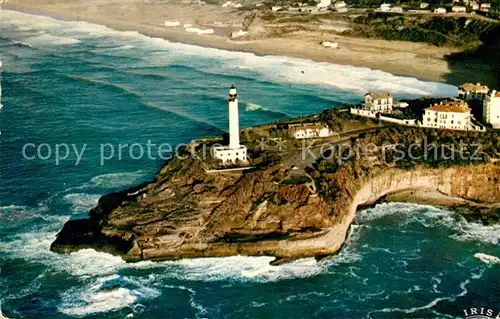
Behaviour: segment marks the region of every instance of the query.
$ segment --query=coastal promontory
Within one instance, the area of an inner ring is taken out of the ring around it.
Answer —
[[[249,162],[243,168],[238,163],[227,166],[210,157],[210,145],[223,141],[216,138],[193,141],[172,158],[158,173],[153,181],[125,190],[103,196],[91,211],[88,219],[67,221],[51,247],[52,251],[68,253],[87,248],[114,253],[129,261],[152,260],[168,260],[184,258],[241,255],[261,255],[274,256],[283,261],[304,257],[322,257],[339,252],[360,207],[391,199],[453,207],[462,212],[466,218],[489,224],[498,222],[500,195],[500,168],[497,164],[499,134],[494,132],[472,132],[442,131],[380,123],[375,120],[359,120],[344,110],[338,109],[311,116],[245,129],[241,133],[242,140],[248,148]],[[325,138],[297,140],[289,136],[291,125],[319,120],[337,133]]]

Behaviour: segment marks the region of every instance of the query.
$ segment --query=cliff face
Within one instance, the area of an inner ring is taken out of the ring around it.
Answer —
[[[410,170],[387,167],[378,167],[361,174],[355,171],[351,165],[346,165],[332,174],[311,174],[308,179],[293,179],[293,171],[279,163],[243,172],[206,173],[202,161],[192,158],[184,160],[174,159],[160,171],[155,181],[129,190],[104,196],[97,207],[92,210],[88,221],[70,221],[64,227],[50,249],[60,252],[69,252],[89,247],[118,254],[128,261],[177,259],[191,257],[226,256],[239,254],[250,255],[273,255],[284,259],[333,254],[340,249],[346,237],[350,225],[354,219],[357,206],[375,201],[386,194],[400,190],[424,188],[437,190],[443,194],[492,205],[500,200],[500,167],[492,164],[467,165],[448,168],[427,168],[423,166]]]

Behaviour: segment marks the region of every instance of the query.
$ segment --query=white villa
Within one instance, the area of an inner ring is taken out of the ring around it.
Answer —
[[[234,85],[230,88],[228,100],[229,118],[229,146],[222,146],[214,147],[211,149],[213,157],[222,160],[223,164],[230,162],[235,163],[236,161],[247,162],[247,149],[245,145],[240,145],[239,128],[238,99],[236,88],[235,89]]]
[[[483,120],[487,123],[491,124],[494,129],[500,129],[500,92],[493,90],[486,94],[483,103]]]
[[[389,12],[391,9],[392,5],[387,3],[382,3],[380,6],[379,11],[385,12]]]
[[[459,12],[466,13],[467,11],[466,7],[462,6],[453,6],[452,8],[452,12]]]
[[[388,92],[372,92],[365,95],[365,99],[364,110],[375,112],[389,113],[393,111],[394,102],[392,94]]]
[[[481,83],[472,84],[474,83],[466,83],[459,87],[459,98],[460,98],[467,101],[472,100],[483,100],[485,96],[489,91],[489,90],[488,86],[484,85],[479,84]]]
[[[322,137],[326,137],[330,136],[330,131],[328,126],[316,123],[303,123],[299,124],[289,124],[289,131],[292,137],[296,139],[315,138]]]
[[[430,107],[426,108],[423,117],[422,126],[424,127],[445,129],[458,130],[475,130],[475,126],[471,122],[472,115],[471,114],[471,110],[466,102],[457,100],[452,101],[444,101],[438,104],[435,104]]]
[[[338,11],[347,7],[347,5],[345,1],[337,1],[334,5],[335,10],[337,10]]]
[[[438,9],[437,7],[434,11],[434,13],[441,14],[446,14],[447,12],[448,11],[444,8],[440,7]]]
[[[331,0],[320,0],[320,3],[317,4],[317,8],[320,9],[322,9],[330,7],[331,3]]]
[[[491,3],[481,3],[480,7],[480,11],[486,12],[490,12],[489,11],[491,8]]]

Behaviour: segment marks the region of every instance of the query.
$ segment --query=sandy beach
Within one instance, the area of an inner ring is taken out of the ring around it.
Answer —
[[[68,2],[61,0],[13,0],[2,7],[5,9],[22,11],[28,13],[45,15],[64,20],[83,21],[99,24],[121,31],[136,31],[148,36],[164,38],[171,41],[236,51],[251,52],[261,55],[283,55],[304,58],[317,61],[370,68],[425,80],[446,82],[458,85],[466,81],[476,81],[485,76],[485,70],[470,68],[460,72],[452,71],[445,57],[458,49],[438,47],[420,43],[367,39],[342,36],[332,30],[342,30],[349,26],[331,24],[319,25],[317,30],[306,27],[297,27],[297,30],[289,30],[287,25],[273,25],[255,17],[249,25],[248,21],[253,13],[219,5],[162,2],[140,2],[136,0],[116,0],[106,1],[96,0]],[[202,29],[212,28],[216,32],[207,36],[185,32],[184,23]],[[232,40],[230,34],[240,30],[248,25],[248,36]],[[319,44],[323,41],[338,42],[339,49],[326,48]],[[165,21],[179,21],[180,27],[165,27]]]

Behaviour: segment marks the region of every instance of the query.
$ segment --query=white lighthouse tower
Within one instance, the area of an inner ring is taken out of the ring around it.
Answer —
[[[220,159],[225,163],[231,162],[234,163],[238,160],[242,162],[247,162],[247,150],[246,146],[240,144],[239,119],[238,100],[237,91],[234,85],[232,85],[229,91],[228,102],[229,124],[229,145],[225,146],[215,147],[212,149],[214,157]]]
[[[236,89],[234,85],[232,85],[229,91],[228,101],[229,107],[228,105],[229,111],[229,147],[232,149],[238,149],[240,145],[239,144],[239,117],[238,102],[238,98]]]

